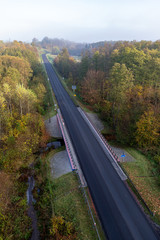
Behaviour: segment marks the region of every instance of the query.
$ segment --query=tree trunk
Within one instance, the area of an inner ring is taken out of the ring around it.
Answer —
[[[20,110],[21,118],[23,113],[22,103],[20,99]]]

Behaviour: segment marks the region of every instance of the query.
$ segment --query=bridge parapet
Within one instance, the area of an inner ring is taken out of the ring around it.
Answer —
[[[111,147],[107,142],[106,140],[101,133],[94,125],[90,120],[84,111],[79,107],[77,108],[81,115],[88,125],[94,135],[99,143],[100,143],[104,151],[107,156],[109,155],[110,156],[109,158],[113,166],[117,172],[121,180],[125,181],[127,178],[126,174],[125,174],[121,168],[118,163],[119,161],[118,157],[117,156],[114,152]]]
[[[69,159],[71,165],[72,171],[76,171],[78,173],[81,183],[82,186],[85,187],[87,186],[87,184],[83,174],[80,166],[78,160],[77,156],[75,152],[69,135],[64,121],[60,110],[61,109],[57,109],[57,117],[60,128],[62,133],[66,148]]]

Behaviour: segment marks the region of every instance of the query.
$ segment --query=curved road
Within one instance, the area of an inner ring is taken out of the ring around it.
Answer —
[[[158,237],[130,192],[126,186],[125,182],[122,181],[113,167],[109,159],[110,155],[106,155],[103,150],[79,112],[66,91],[63,87],[58,78],[51,65],[48,61],[45,55],[43,55],[43,59],[49,79],[56,97],[59,106],[72,141],[89,188],[103,227],[105,233],[107,238],[113,240],[156,240]]]

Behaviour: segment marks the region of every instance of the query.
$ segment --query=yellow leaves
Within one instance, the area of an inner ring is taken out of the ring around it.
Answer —
[[[136,85],[138,86],[135,86],[137,93],[137,94],[139,97],[142,96],[143,92],[143,87],[140,85]]]
[[[43,134],[42,127],[43,129],[43,124],[40,116],[37,114],[36,109],[38,100],[36,95],[29,87],[34,86],[38,86],[37,93],[43,97],[45,93],[45,87],[42,83],[44,82],[44,73],[42,67],[37,58],[35,52],[33,52],[33,48],[28,45],[21,43],[16,42],[13,44],[9,44],[5,49],[1,49],[0,64],[0,137],[3,144],[1,144],[1,148],[4,154],[3,159],[4,157],[3,166],[7,169],[17,170],[22,164],[26,164],[32,156],[33,152],[37,150],[40,144],[40,141]],[[31,79],[33,70],[34,70],[34,77],[37,78],[37,82],[33,83],[33,78],[30,82],[30,86],[28,83]],[[30,69],[32,64],[33,69]]]
[[[64,218],[65,217],[60,216],[56,216],[51,219],[52,221],[52,229],[51,227],[50,232],[51,236],[55,236],[57,240],[58,239],[76,239],[75,229],[74,228],[72,223],[71,222],[67,222]]]
[[[2,92],[0,92],[0,109],[4,109],[6,105],[5,102],[5,98]]]
[[[23,85],[19,84],[16,86],[16,90],[15,93],[17,101],[20,107],[21,116],[24,112],[25,114],[30,112],[31,111],[35,108],[35,104],[37,103],[37,98],[35,94],[29,89],[26,89]]]
[[[154,114],[153,111],[148,111],[143,114],[140,119],[137,123],[136,139],[140,147],[143,147],[148,148],[158,144],[158,143],[160,140],[160,135],[159,133],[160,127],[158,119]]]
[[[43,84],[41,83],[36,84],[33,88],[32,88],[37,97],[37,101],[40,103],[43,102],[44,96],[46,92],[46,90]]]
[[[119,51],[120,50],[116,49],[114,50],[113,51],[111,57],[117,57],[119,55]]]
[[[4,69],[6,69],[10,67],[17,69],[21,75],[21,83],[25,85],[23,86],[26,86],[28,81],[29,77],[31,77],[32,73],[32,70],[30,66],[29,62],[22,58],[13,56],[3,55],[4,56],[0,56],[0,65],[4,66]]]
[[[11,90],[10,85],[8,83],[4,83],[3,86],[3,90],[4,94],[8,95],[9,93],[10,95]]]

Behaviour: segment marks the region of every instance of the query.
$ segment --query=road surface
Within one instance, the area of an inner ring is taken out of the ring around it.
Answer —
[[[113,167],[109,159],[110,155],[106,155],[103,150],[79,112],[66,91],[63,87],[58,78],[51,65],[48,61],[45,55],[43,55],[43,59],[49,79],[68,130],[72,141],[89,188],[102,225],[107,238],[113,240],[156,240],[158,237],[141,209],[126,186],[125,182],[122,181]]]

